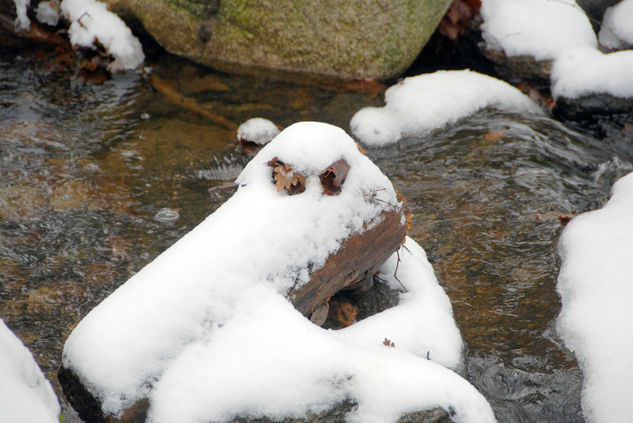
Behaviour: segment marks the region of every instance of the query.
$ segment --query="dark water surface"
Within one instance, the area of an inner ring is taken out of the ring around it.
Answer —
[[[217,208],[231,193],[207,193],[210,187],[232,181],[249,159],[235,152],[233,131],[212,124],[197,112],[181,107],[154,90],[144,74],[129,73],[97,86],[40,73],[25,59],[0,57],[0,315],[32,351],[59,394],[56,378],[63,343],[76,323],[113,290]],[[467,377],[488,397],[500,421],[580,421],[580,374],[572,354],[563,347],[552,326],[561,305],[554,289],[558,267],[555,245],[566,216],[599,207],[607,198],[612,182],[633,169],[632,147],[624,141],[605,142],[577,133],[546,117],[513,115],[488,109],[432,135],[380,149],[369,149],[368,154],[406,197],[414,214],[411,236],[424,247],[453,304],[455,315],[468,347]],[[382,102],[374,93],[341,87],[304,86],[217,75],[168,57],[153,66],[155,74],[197,103],[237,123],[259,115],[284,126],[299,120],[320,120],[348,128],[349,119],[360,107]],[[66,408],[67,422],[77,419]]]

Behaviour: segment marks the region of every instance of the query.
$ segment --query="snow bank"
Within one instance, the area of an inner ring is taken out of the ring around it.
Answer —
[[[325,124],[306,122],[289,126],[251,160],[237,179],[240,186],[235,195],[203,222],[124,284],[82,320],[64,344],[63,365],[73,370],[102,402],[104,411],[116,415],[142,397],[150,398],[149,422],[174,422],[225,421],[237,415],[282,417],[322,411],[346,399],[355,398],[360,406],[349,421],[388,422],[409,411],[438,406],[455,409],[458,421],[479,422],[495,421],[492,412],[484,398],[465,380],[442,365],[459,366],[462,344],[447,297],[439,286],[421,249],[410,239],[401,253],[399,276],[410,292],[403,295],[403,306],[368,319],[361,328],[335,332],[314,325],[291,306],[282,294],[309,279],[308,268],[318,269],[351,233],[364,231],[379,221],[382,210],[399,205],[390,182],[341,129]],[[306,192],[290,196],[275,189],[267,162],[276,157],[306,176]],[[318,176],[322,170],[343,157],[351,166],[340,195],[323,195]],[[394,266],[394,258],[382,269],[389,283],[396,283],[388,277]],[[381,345],[384,337],[392,337],[396,348]],[[417,307],[428,304],[430,311]]]
[[[609,54],[602,54],[598,49],[598,43],[589,20],[582,9],[572,0],[482,0],[481,15],[484,21],[481,27],[483,36],[489,48],[502,51],[509,57],[524,55],[532,56],[537,60],[554,60],[551,79],[553,97],[577,98],[588,94],[605,93],[618,97],[633,97],[633,51],[625,51]],[[633,44],[633,0],[625,0],[610,9],[605,14],[600,39],[603,45],[613,48],[621,48]]]
[[[580,48],[567,51],[556,60],[552,69],[551,79],[552,83],[552,93],[556,97],[576,98],[594,93],[607,93],[617,97],[633,97],[633,50],[622,51],[606,54],[592,48]]]
[[[483,0],[480,12],[484,22],[481,27],[483,37],[488,46],[503,52],[508,56],[529,55],[538,60],[554,59],[568,49],[578,47],[597,47],[597,41],[590,22],[582,9],[572,0]]]
[[[404,137],[418,136],[474,113],[486,107],[500,107],[506,110],[536,113],[541,113],[539,107],[517,89],[502,81],[488,76],[467,70],[461,71],[442,71],[410,77],[391,87],[385,93],[385,106],[380,108],[372,107],[363,108],[352,117],[350,124],[351,132],[362,142],[369,145],[383,145],[395,142]]]
[[[49,381],[44,376],[30,352],[0,318],[0,376],[0,421],[16,423],[57,423],[61,410],[56,396]]]
[[[141,44],[126,25],[118,16],[107,9],[106,5],[95,0],[63,0],[61,4],[62,13],[71,23],[69,30],[71,44],[93,48],[97,40],[115,58],[114,62],[109,65],[109,69],[114,72],[126,69],[134,69],[143,63],[144,57]]]
[[[611,198],[602,209],[585,213],[573,219],[565,229],[560,240],[559,251],[562,261],[557,287],[562,299],[562,310],[557,320],[557,330],[567,346],[575,352],[584,375],[582,400],[583,410],[589,421],[602,423],[630,421],[633,414],[633,360],[633,256],[633,173],[622,178],[614,185]]]
[[[611,49],[621,49],[633,47],[633,0],[623,0],[613,6],[608,8],[605,12],[599,34],[599,40],[601,45]]]

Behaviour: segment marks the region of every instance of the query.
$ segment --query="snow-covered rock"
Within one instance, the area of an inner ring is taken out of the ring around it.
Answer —
[[[553,96],[559,101],[556,110],[562,116],[583,118],[590,117],[593,113],[603,114],[627,112],[633,109],[633,103],[618,101],[614,111],[609,106],[610,101],[601,101],[600,97],[605,95],[622,99],[633,99],[633,52],[629,50],[604,55],[598,48],[598,43],[590,22],[585,13],[573,0],[532,0],[528,1],[514,0],[482,0],[481,15],[484,21],[481,27],[483,36],[489,50],[502,52],[507,58],[497,60],[511,62],[512,58],[518,56],[528,56],[539,62],[547,61],[539,66],[548,72],[551,60],[551,88]],[[633,40],[631,20],[633,16],[633,0],[626,0],[606,11],[600,37],[601,44],[611,48],[622,48]],[[514,75],[505,75],[510,79]]]
[[[318,269],[350,234],[362,232],[376,224],[384,208],[400,207],[393,186],[342,129],[325,124],[304,121],[284,130],[252,159],[237,179],[240,189],[223,206],[110,295],[81,321],[64,345],[63,367],[72,371],[99,402],[105,414],[117,416],[140,399],[149,399],[148,421],[155,422],[227,421],[237,416],[265,416],[279,418],[323,411],[351,399],[359,405],[347,417],[350,422],[391,422],[407,412],[438,407],[454,410],[456,422],[491,422],[495,419],[486,399],[454,371],[461,365],[462,339],[452,317],[451,306],[421,248],[410,239],[399,253],[398,280],[394,279],[396,256],[382,267],[383,279],[394,287],[407,286],[400,305],[341,331],[324,330],[308,321],[283,295],[291,289],[308,281],[310,269]],[[306,191],[295,195],[276,190],[268,163],[275,157],[306,175]],[[351,167],[338,195],[324,195],[318,176],[322,170],[343,157]],[[388,337],[396,346],[382,345]]]
[[[559,246],[559,252],[562,262],[557,288],[562,300],[562,309],[557,321],[557,330],[567,346],[575,353],[584,375],[582,399],[583,410],[588,422],[603,423],[630,421],[633,415],[633,360],[633,257],[633,174],[629,174],[618,181],[613,188],[611,198],[602,209],[581,214],[570,222],[562,234]]]
[[[96,48],[96,43],[100,43],[115,60],[107,67],[113,72],[136,68],[144,62],[144,55],[141,44],[124,22],[115,14],[108,10],[106,5],[96,0],[62,0],[60,6],[62,15],[70,22],[69,34],[70,42],[74,45],[92,48]],[[50,0],[39,2],[36,11],[36,17],[40,22],[55,26],[59,18],[59,13]],[[27,30],[30,26],[30,21],[27,15],[27,7],[30,3],[25,0],[14,0],[17,13],[16,28]]]
[[[350,121],[350,128],[355,137],[365,144],[379,146],[395,142],[404,137],[419,136],[465,117],[487,107],[498,107],[511,111],[535,113],[542,113],[539,107],[517,89],[498,79],[467,70],[461,71],[439,71],[407,78],[385,91],[385,107],[366,107],[357,112]]]
[[[238,142],[248,142],[263,146],[270,142],[273,138],[279,134],[280,130],[272,121],[262,118],[250,118],[239,126],[237,132],[237,138]]]
[[[531,0],[527,1],[519,0],[483,0],[480,12],[483,19],[481,27],[483,37],[489,48],[502,51],[509,57],[527,55],[539,60],[555,59],[566,50],[582,46],[597,47],[597,40],[589,20],[582,9],[578,6],[574,0]]]
[[[59,403],[50,383],[44,376],[30,352],[6,325],[2,319],[0,320],[0,421],[15,423],[58,423],[58,418],[61,412]]]

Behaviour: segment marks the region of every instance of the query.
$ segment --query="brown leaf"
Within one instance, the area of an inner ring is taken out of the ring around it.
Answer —
[[[345,180],[350,167],[345,159],[340,159],[333,163],[320,174],[319,176],[323,189],[323,193],[327,195],[338,195],[341,191],[341,186]]]
[[[289,195],[299,194],[305,191],[305,177],[298,172],[294,171],[291,166],[284,163],[276,157],[275,157],[266,164],[273,168],[272,172],[273,182],[275,183],[278,193],[285,189]]]
[[[385,338],[383,342],[383,345],[385,345],[389,347],[395,347],[395,344],[387,338]]]

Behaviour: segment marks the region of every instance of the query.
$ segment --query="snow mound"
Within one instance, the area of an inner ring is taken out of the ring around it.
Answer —
[[[347,418],[351,422],[391,422],[405,412],[437,406],[455,410],[458,422],[494,422],[490,405],[469,383],[443,365],[455,368],[461,361],[462,342],[446,294],[440,288],[422,250],[410,239],[400,253],[399,276],[410,292],[403,294],[402,305],[368,319],[361,328],[338,332],[321,329],[299,313],[283,295],[309,279],[308,268],[318,270],[349,235],[363,231],[378,223],[382,211],[399,205],[391,183],[367,157],[361,154],[353,140],[342,129],[315,122],[302,122],[285,129],[250,161],[236,181],[241,185],[235,195],[199,225],[115,291],[81,321],[64,345],[63,366],[74,371],[102,404],[105,413],[117,415],[141,398],[150,398],[149,422],[174,422],[225,421],[239,415],[281,417],[323,411],[347,399],[357,400],[358,408]],[[276,189],[268,162],[276,158],[306,176],[306,191],[295,196]],[[351,167],[338,195],[323,195],[318,174],[343,157]],[[388,284],[396,284],[389,276],[395,266],[393,257],[382,269]],[[394,349],[381,344],[384,338],[393,336]],[[418,308],[427,303],[432,310]]]
[[[576,98],[594,93],[607,93],[617,97],[633,97],[633,50],[628,50],[605,54],[593,48],[580,48],[566,51],[554,64],[551,75],[552,85],[552,92],[555,97],[561,97]]]
[[[251,118],[239,126],[237,133],[237,139],[240,140],[255,143],[260,145],[264,145],[268,143],[281,132],[278,127],[270,120],[262,118]]]
[[[489,48],[502,51],[508,56],[528,55],[537,60],[553,60],[551,83],[552,92],[555,98],[566,97],[572,99],[587,95],[604,93],[626,98],[633,96],[633,52],[629,50],[610,54],[604,54],[598,50],[598,43],[587,16],[574,0],[482,0],[481,15],[484,21],[481,27],[483,36]],[[633,0],[624,0],[606,11],[600,36],[601,45],[612,48],[622,48],[633,43]]]
[[[143,63],[144,57],[141,44],[122,20],[115,14],[109,11],[106,5],[95,0],[63,0],[61,4],[62,13],[71,23],[69,30],[71,44],[92,48],[97,41],[115,58],[114,62],[109,65],[109,70],[113,72],[128,69],[134,69]]]
[[[508,56],[528,55],[538,60],[554,59],[567,49],[584,46],[597,47],[597,41],[590,22],[582,9],[578,6],[574,0],[483,0],[480,12],[484,22],[481,27],[483,37],[489,47],[502,51]]]
[[[557,288],[562,300],[562,310],[557,320],[557,330],[567,346],[575,353],[584,375],[582,399],[583,410],[589,422],[609,423],[627,421],[633,414],[633,403],[631,399],[633,391],[633,281],[633,219],[631,213],[633,209],[633,173],[622,178],[614,185],[611,198],[602,209],[585,213],[573,219],[564,230],[559,245],[559,252],[562,262]]]
[[[363,108],[352,117],[350,124],[351,132],[364,144],[380,146],[395,142],[404,137],[419,136],[474,113],[486,107],[501,107],[505,110],[536,113],[542,113],[539,107],[517,89],[500,80],[468,70],[460,71],[442,71],[410,77],[391,87],[385,93],[385,106],[380,108],[372,107]]]
[[[70,42],[75,45],[91,48],[95,48],[95,43],[100,43],[115,60],[107,68],[112,72],[134,69],[141,65],[145,59],[141,44],[122,20],[115,14],[109,11],[106,5],[96,0],[62,0],[60,7],[62,15],[71,23],[69,30]],[[59,13],[50,1],[43,1],[38,3],[36,10],[36,17],[40,22],[50,25],[57,25],[59,18]],[[16,27],[23,30],[28,30],[30,26],[30,21],[27,15],[27,7],[30,3],[25,0],[14,0],[17,15],[16,22]]]
[[[0,318],[0,376],[0,421],[16,423],[57,423],[61,410],[56,396],[49,381],[44,376],[30,352]]]
[[[607,48],[616,49],[633,48],[633,0],[623,0],[613,6],[608,8],[605,12],[601,26],[599,37],[600,44]]]

